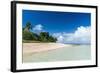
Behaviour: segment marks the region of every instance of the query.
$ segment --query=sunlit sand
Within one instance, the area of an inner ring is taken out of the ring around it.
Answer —
[[[63,44],[59,43],[23,43],[23,54],[33,53],[38,52],[47,51],[51,50],[58,49],[65,47],[68,47],[72,45]]]
[[[59,61],[67,61],[71,60],[69,61],[74,60],[87,60],[91,59],[91,46],[89,45],[82,45],[68,44],[53,43],[33,43],[27,44],[29,43],[24,43],[23,46],[23,61],[24,63],[39,62],[44,62]]]

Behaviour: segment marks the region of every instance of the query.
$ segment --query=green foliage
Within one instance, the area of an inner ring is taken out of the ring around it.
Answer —
[[[57,39],[51,36],[50,36],[48,32],[41,32],[40,35],[40,41],[45,42],[56,42],[57,40]]]
[[[47,42],[48,41],[49,33],[47,32],[41,32],[40,35],[40,41]]]
[[[39,42],[39,35],[37,35],[37,34],[32,32],[33,41],[34,40],[38,40]]]
[[[48,32],[40,32],[40,34],[39,35],[30,31],[30,30],[32,27],[31,23],[28,22],[24,28],[23,29],[23,40],[29,40],[33,41],[31,40],[35,41],[46,42],[56,42],[57,40],[57,39],[51,36],[50,36]]]
[[[38,40],[39,38],[40,37],[36,34],[32,32],[27,31],[23,31],[23,39],[26,40]]]
[[[49,36],[48,41],[52,42],[56,42],[57,40],[57,39],[51,36]]]
[[[23,31],[23,39],[26,40],[33,40],[33,36],[31,32]]]
[[[30,31],[31,28],[32,30],[32,26],[30,22],[27,22],[25,27],[24,30],[26,31]]]

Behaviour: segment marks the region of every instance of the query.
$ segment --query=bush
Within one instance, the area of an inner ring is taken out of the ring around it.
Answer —
[[[45,42],[56,42],[57,40],[57,39],[51,36],[50,36],[48,32],[41,32],[40,35],[40,41]]]
[[[48,41],[49,33],[47,32],[41,32],[40,35],[40,41],[47,42]]]
[[[23,31],[23,40],[38,40],[39,38],[40,37],[36,34],[32,32],[27,31]]]
[[[35,33],[28,31],[24,31],[23,29],[23,40],[32,40],[44,42],[56,42],[57,40],[57,39],[51,36],[50,36],[48,32],[41,32],[40,35],[38,35]]]
[[[48,41],[51,42],[56,42],[57,40],[57,39],[51,36],[49,36]]]
[[[23,39],[26,40],[33,40],[33,37],[31,32],[23,31]]]

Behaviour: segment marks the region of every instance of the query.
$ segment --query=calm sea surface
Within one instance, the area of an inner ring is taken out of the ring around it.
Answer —
[[[23,55],[23,61],[24,63],[33,62],[42,62],[57,61],[62,61],[77,60],[87,60],[91,59],[91,46],[89,45],[72,45],[72,46],[68,48],[69,47],[65,48],[67,47],[63,48],[62,48],[54,50],[42,52],[29,54],[25,55]]]

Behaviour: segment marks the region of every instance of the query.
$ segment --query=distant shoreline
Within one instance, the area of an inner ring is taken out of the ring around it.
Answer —
[[[89,43],[65,43],[63,44],[67,44],[78,45],[92,45]]]

